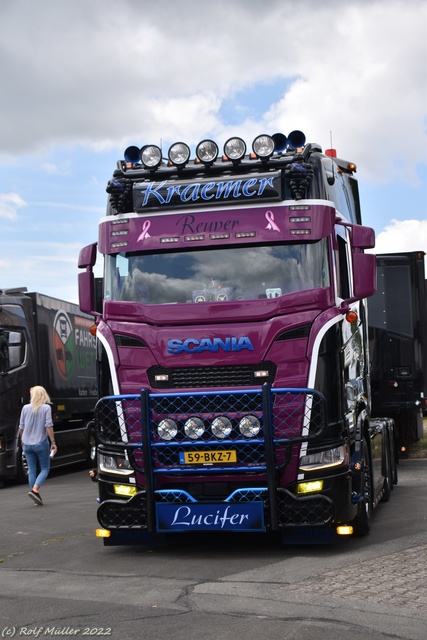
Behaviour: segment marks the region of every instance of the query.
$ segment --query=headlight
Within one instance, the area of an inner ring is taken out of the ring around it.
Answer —
[[[310,471],[318,469],[339,466],[348,460],[347,449],[344,445],[336,448],[323,451],[314,452],[305,456],[301,457],[299,466],[302,471]]]
[[[226,437],[231,433],[232,427],[231,421],[225,416],[220,416],[215,419],[212,423],[212,432],[217,438],[222,439]]]
[[[261,135],[254,139],[252,147],[253,151],[257,156],[257,157],[262,159],[266,159],[270,158],[273,154],[275,148],[275,144],[273,138],[267,135]]]
[[[133,474],[133,470],[130,464],[128,459],[124,456],[115,456],[98,453],[98,457],[99,469],[102,472],[129,476]]]
[[[259,420],[254,415],[249,415],[241,419],[239,423],[239,429],[242,435],[248,438],[256,436],[259,432],[261,427]]]
[[[240,138],[231,138],[227,140],[224,146],[224,153],[230,161],[238,161],[242,159],[245,155],[246,151],[246,145],[244,141]]]
[[[159,147],[152,145],[145,145],[141,150],[141,161],[144,166],[149,169],[153,169],[157,168],[160,164],[162,159],[162,153]]]
[[[204,140],[197,145],[196,152],[196,156],[202,163],[207,164],[213,163],[217,159],[219,151],[217,145],[214,141],[210,140]]]
[[[205,431],[205,427],[203,421],[199,418],[191,418],[186,421],[184,425],[184,430],[187,436],[191,439],[195,440],[201,437]]]
[[[170,162],[176,166],[184,166],[188,162],[190,155],[190,149],[185,143],[179,142],[172,145],[169,150],[168,155]]]
[[[172,440],[177,434],[178,430],[177,425],[174,420],[169,418],[161,421],[158,426],[157,431],[159,437],[166,441]]]

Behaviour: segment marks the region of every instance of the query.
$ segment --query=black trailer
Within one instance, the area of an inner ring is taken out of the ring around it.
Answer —
[[[372,398],[373,416],[387,416],[394,418],[398,433],[398,445],[402,453],[412,443],[423,436],[423,411],[426,405],[427,322],[425,267],[425,253],[421,251],[377,255],[377,293],[368,300]]]
[[[15,478],[24,482],[26,474],[18,437],[19,418],[23,404],[29,402],[29,391],[32,386],[39,385],[45,387],[51,398],[55,435],[58,451],[52,462],[52,468],[78,462],[90,461],[95,455],[95,442],[92,427],[93,412],[97,396],[96,373],[95,340],[89,331],[94,319],[81,313],[77,305],[37,293],[27,293],[26,288],[10,290],[0,290],[0,482],[6,478]]]

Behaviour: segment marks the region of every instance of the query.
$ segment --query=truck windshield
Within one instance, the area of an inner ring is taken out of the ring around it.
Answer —
[[[147,304],[167,304],[196,302],[223,302],[233,300],[249,300],[273,298],[292,292],[330,286],[330,281],[326,238],[314,243],[236,247],[147,254],[123,253],[105,256],[105,299],[141,302]]]

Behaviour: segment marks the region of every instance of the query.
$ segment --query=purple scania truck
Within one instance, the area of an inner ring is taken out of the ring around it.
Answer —
[[[318,542],[338,540],[340,535],[365,535],[370,529],[373,510],[380,500],[387,501],[398,475],[393,420],[371,417],[366,298],[375,293],[376,257],[363,251],[374,246],[374,230],[362,225],[354,164],[338,159],[334,150],[323,151],[317,143],[307,143],[302,132],[255,137],[250,154],[242,138],[227,139],[221,156],[216,142],[204,139],[192,153],[185,143],[172,144],[166,160],[158,146],[128,147],[107,186],[109,196],[106,216],[100,221],[98,242],[81,250],[79,261],[80,310],[95,315],[99,398],[94,415],[98,441],[99,535],[106,545],[137,544],[175,532],[272,532],[280,535],[284,542]],[[99,251],[104,260],[103,286],[96,286],[93,269]]]

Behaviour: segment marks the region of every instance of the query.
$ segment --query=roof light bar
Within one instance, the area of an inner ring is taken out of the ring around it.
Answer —
[[[257,159],[266,162],[275,154],[281,154],[285,151],[295,149],[298,153],[305,144],[305,134],[298,130],[293,130],[287,138],[282,132],[272,135],[263,134],[255,137],[252,143],[252,151],[249,155],[250,160]],[[124,153],[124,160],[119,161],[118,168],[125,172],[127,169],[138,168],[140,163],[149,171],[155,171],[162,163],[162,149],[156,145],[144,145],[141,149],[134,145],[127,147]],[[219,149],[217,143],[209,138],[197,143],[195,164],[201,163],[208,167],[215,163],[219,154]],[[244,159],[247,152],[246,144],[241,137],[232,137],[225,142],[223,150],[223,161],[227,160],[237,165]],[[169,165],[182,169],[189,162],[191,153],[189,146],[183,142],[176,142],[170,146],[168,153]],[[355,165],[349,163],[347,170],[356,171]]]

